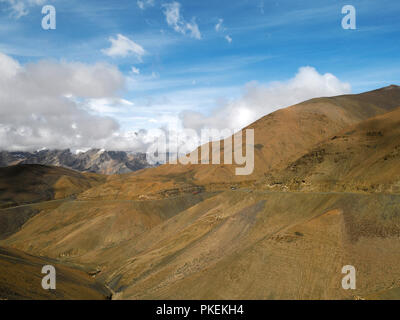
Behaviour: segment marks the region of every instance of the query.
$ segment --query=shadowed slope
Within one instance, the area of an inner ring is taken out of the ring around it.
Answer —
[[[97,174],[84,174],[71,170],[63,168],[38,165],[17,165],[0,169],[0,239],[4,239],[20,229],[23,224],[38,213],[52,211],[69,198],[73,197],[85,190],[105,182],[105,177]]]
[[[42,255],[58,259],[62,261],[70,261],[80,264],[89,264],[95,267],[101,259],[102,251],[106,249],[114,250],[123,243],[134,243],[139,235],[147,232],[157,225],[204,200],[213,195],[204,193],[197,195],[191,195],[170,199],[147,201],[74,201],[65,202],[53,210],[44,210],[24,224],[20,230],[2,242],[5,246],[18,248],[36,255]],[[117,257],[112,257],[114,262]],[[126,257],[123,252],[122,257]]]
[[[4,209],[0,209],[0,240],[8,237],[19,230],[26,222],[37,214],[41,212],[50,212],[55,209],[67,200],[61,200],[56,200],[14,207]]]
[[[38,202],[65,198],[76,195],[84,191],[105,181],[105,177],[101,175],[88,173],[80,173],[72,170],[59,167],[54,167],[39,165],[17,165],[0,169],[0,208],[15,206]]]
[[[91,300],[104,300],[110,296],[110,292],[102,285],[97,282],[85,273],[81,271],[72,269],[61,265],[53,260],[31,256],[17,250],[0,247],[0,299],[17,300],[33,299],[38,300],[58,300],[62,299]],[[41,273],[42,267],[46,265],[53,265],[56,269],[56,290],[44,290],[41,285],[42,279],[45,275]]]

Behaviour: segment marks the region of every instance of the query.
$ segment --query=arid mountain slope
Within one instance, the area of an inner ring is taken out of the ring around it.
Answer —
[[[359,124],[347,128],[326,141],[319,144],[312,150],[293,162],[283,170],[273,174],[264,181],[264,186],[278,190],[307,191],[337,191],[370,192],[400,193],[400,107],[393,111],[370,119]]]
[[[54,210],[64,202],[69,200],[59,199],[61,200],[54,200],[42,202],[1,209],[0,210],[0,240],[8,237],[16,232],[30,219],[41,212],[50,212]]]
[[[312,150],[315,145],[329,138],[349,126],[354,125],[369,118],[386,113],[400,106],[400,86],[391,86],[385,88],[357,95],[350,95],[328,98],[313,99],[285,109],[279,110],[260,119],[248,127],[254,129],[255,141],[255,169],[253,174],[248,176],[237,176],[234,171],[236,166],[228,165],[175,165],[169,164],[150,169],[140,171],[119,177],[112,177],[107,183],[99,188],[93,188],[82,194],[80,199],[137,199],[141,196],[153,198],[169,195],[162,190],[172,190],[172,194],[189,191],[197,187],[206,187],[210,189],[222,187],[224,189],[233,184],[240,182],[245,185],[250,185],[255,181],[263,177],[273,169],[285,168],[287,164],[297,159],[307,152]]]
[[[399,287],[400,267],[400,236],[399,195],[336,193],[303,193],[256,191],[242,189],[221,193],[205,200],[149,228],[144,232],[136,232],[131,226],[132,236],[125,241],[113,242],[117,229],[112,221],[114,216],[104,208],[97,218],[90,214],[83,221],[69,210],[62,211],[67,217],[61,220],[61,211],[36,216],[17,233],[1,243],[5,245],[20,248],[37,255],[42,254],[66,262],[83,265],[99,272],[97,278],[108,285],[123,299],[340,299],[365,297]],[[341,288],[341,268],[346,264],[354,265],[358,273],[358,286],[356,291],[346,291]],[[99,245],[101,236],[92,229],[90,220],[107,219],[108,230],[104,228],[108,246]],[[52,224],[44,225],[54,213]],[[67,222],[73,219],[78,222],[72,225]],[[77,223],[83,224],[78,229]]]
[[[53,260],[35,257],[14,249],[8,249],[0,247],[0,299],[15,300],[35,299],[36,300],[66,300],[71,299],[94,300],[105,300],[110,296],[110,292],[101,284],[96,281],[85,272],[69,268],[60,264]],[[41,285],[42,279],[45,275],[41,273],[42,267],[49,264],[55,266],[57,278],[56,290],[44,290]]]
[[[63,168],[38,165],[17,165],[0,169],[0,208],[9,207],[38,202],[65,198],[76,195],[87,189],[105,182],[105,177],[101,175],[86,173],[81,173],[71,170]]]
[[[138,235],[145,233],[157,225],[171,218],[213,195],[206,193],[196,195],[188,195],[176,198],[148,201],[65,201],[53,210],[43,210],[23,225],[22,229],[10,236],[4,241],[4,245],[22,249],[27,252],[59,259],[63,261],[70,261],[80,264],[92,264],[95,268],[101,256],[100,252],[105,249],[114,249],[126,242],[134,242]]]
[[[382,195],[273,193],[231,191],[206,201],[153,229],[139,238],[133,246],[139,252],[129,256],[126,262],[104,278],[118,291],[122,291],[122,298],[147,299],[326,299],[363,297],[382,290],[400,286],[399,280],[400,270],[398,263],[400,256],[399,196]],[[346,264],[354,265],[358,271],[358,286],[356,291],[346,291],[341,288],[341,268]],[[213,209],[205,211],[211,201]],[[123,246],[127,253],[136,252]]]
[[[0,168],[0,239],[3,239],[19,230],[24,223],[37,214],[41,212],[50,212],[85,190],[105,182],[106,177],[101,175],[85,173],[84,174],[64,168],[35,165],[17,165],[5,168]]]

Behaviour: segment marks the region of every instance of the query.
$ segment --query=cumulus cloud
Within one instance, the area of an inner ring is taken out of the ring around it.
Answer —
[[[0,149],[11,150],[35,150],[43,148],[57,149],[64,148],[78,149],[95,147],[115,149],[120,146],[127,150],[135,149],[143,144],[136,135],[121,132],[117,121],[111,117],[99,115],[97,108],[109,108],[117,105],[130,106],[131,102],[122,99],[117,96],[125,85],[125,79],[118,69],[110,65],[99,63],[91,65],[51,61],[43,61],[22,66],[16,61],[7,55],[0,53]]]
[[[187,22],[180,13],[181,5],[179,2],[173,2],[163,5],[165,17],[166,17],[167,24],[171,27],[177,32],[185,34],[190,31],[190,36],[196,39],[201,39],[201,33],[197,24],[194,17],[191,22]]]
[[[119,57],[117,56],[125,57],[133,53],[141,62],[142,57],[146,52],[143,47],[136,43],[132,40],[121,34],[118,34],[116,38],[109,37],[111,44],[111,48],[103,49],[102,52],[107,55],[113,57]]]
[[[243,94],[240,98],[224,103],[214,110],[211,115],[205,115],[199,112],[187,111],[181,113],[181,117],[184,127],[199,130],[203,128],[211,128],[222,129],[226,128],[237,130],[246,126],[263,116],[277,110],[312,98],[326,96],[333,96],[343,94],[351,93],[351,86],[347,83],[342,82],[333,75],[329,73],[323,74],[318,73],[317,70],[311,67],[302,67],[293,78],[285,82],[275,82],[267,84],[263,84],[251,83],[246,86]]]
[[[20,69],[20,67],[19,63],[10,57],[6,55],[5,55],[0,52],[0,79],[8,79],[14,77]]]
[[[232,43],[233,40],[232,39],[229,35],[226,35],[225,38],[226,39],[228,43]]]
[[[0,150],[36,150],[44,148],[55,149],[69,148],[73,150],[79,150],[91,148],[103,148],[108,150],[145,151],[154,143],[156,134],[152,130],[126,131],[122,130],[115,117],[122,121],[125,115],[132,115],[133,108],[139,108],[131,102],[120,97],[125,85],[126,79],[116,67],[104,63],[89,64],[52,61],[43,61],[22,65],[9,56],[0,53]],[[167,113],[168,121],[157,118],[159,127],[166,127],[166,123],[171,124],[179,136],[184,128],[199,130],[203,128],[228,129],[237,130],[273,111],[314,97],[338,95],[351,92],[350,85],[342,82],[331,74],[319,74],[313,67],[302,67],[293,78],[287,81],[264,84],[251,83],[246,86],[241,97],[221,104],[208,115],[191,111],[184,111],[178,118],[173,111]],[[156,111],[149,110],[152,116]]]
[[[0,0],[0,3],[4,3],[8,4],[11,15],[18,19],[28,14],[29,12],[29,8],[35,6],[43,5],[49,1],[46,0]]]

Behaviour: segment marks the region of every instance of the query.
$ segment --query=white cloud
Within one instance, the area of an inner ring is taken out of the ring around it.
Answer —
[[[140,70],[134,66],[133,65],[131,69],[132,73],[136,74],[140,74]]]
[[[173,3],[164,4],[163,6],[166,19],[168,25],[174,29],[175,31],[180,33],[185,34],[190,30],[190,36],[196,39],[201,39],[201,33],[197,24],[194,17],[191,22],[186,22],[180,12],[181,6],[180,2],[171,2]]]
[[[20,67],[19,63],[10,57],[6,55],[5,55],[0,52],[0,80],[6,78],[11,78],[15,76],[20,69]]]
[[[226,35],[224,37],[227,42],[232,43],[232,39],[231,36],[226,34],[227,29],[223,26],[224,19],[219,19],[217,25],[216,23],[215,28],[216,32],[221,32]]]
[[[293,78],[285,82],[275,82],[264,85],[253,83],[248,84],[245,88],[243,94],[240,98],[224,103],[214,110],[211,114],[207,116],[199,112],[189,111],[185,111],[181,113],[181,117],[184,127],[198,130],[205,127],[222,129],[226,128],[233,129],[239,129],[244,127],[255,121],[265,115],[277,110],[312,98],[326,96],[334,96],[351,92],[351,86],[347,83],[342,82],[331,73],[319,74],[313,67],[302,67]]]
[[[124,99],[118,98],[99,98],[95,99],[89,99],[82,105],[85,107],[89,109],[98,113],[105,114],[121,113],[122,112],[128,107],[133,106],[132,102]]]
[[[142,129],[140,122],[136,128],[132,129],[132,125],[136,125],[139,121],[135,119],[129,120],[132,116],[133,108],[137,109],[133,102],[119,97],[120,92],[125,88],[126,79],[116,67],[106,64],[99,63],[91,65],[80,63],[75,63],[44,61],[22,65],[12,58],[0,52],[0,150],[29,151],[47,148],[54,149],[86,150],[93,148],[112,150],[139,151],[145,152],[153,140],[152,133]],[[123,130],[120,126],[126,119],[129,126]],[[146,115],[154,115],[154,112],[146,107]],[[146,124],[150,118],[146,116],[141,123]]]
[[[147,8],[147,7],[151,7],[155,5],[155,1],[153,0],[138,0],[137,3],[138,7],[143,10]]]
[[[98,63],[91,65],[76,63],[42,61],[37,63],[31,63],[23,66],[9,56],[0,53],[0,149],[13,150],[37,150],[41,148],[59,149],[64,148],[79,149],[88,148],[112,148],[124,145],[124,149],[131,150],[142,145],[141,141],[131,138],[120,131],[118,122],[113,118],[101,115],[101,109],[96,112],[95,108],[106,107],[130,108],[132,102],[119,98],[118,93],[125,87],[125,79],[118,69],[112,66]],[[112,109],[106,111],[116,111]]]
[[[173,27],[175,31],[179,32],[184,33],[183,24],[182,19],[180,15],[180,5],[177,1],[172,3],[163,5],[165,9],[164,13],[166,17],[166,20],[169,26]]]
[[[143,47],[136,43],[132,40],[126,37],[119,33],[115,39],[111,37],[109,39],[111,43],[111,47],[106,49],[101,50],[103,53],[109,56],[114,57],[120,56],[125,57],[130,54],[135,54],[137,58],[138,58],[140,62],[142,57],[146,52]]]
[[[201,39],[201,34],[197,24],[196,23],[194,17],[191,23],[186,23],[186,27],[191,33],[191,37],[192,37],[199,40]]]
[[[49,1],[45,0],[0,0],[0,4],[2,2],[8,4],[9,6],[9,10],[11,11],[11,15],[18,19],[28,14],[29,13],[29,9],[30,7],[43,5]]]
[[[218,22],[215,27],[215,30],[218,32],[222,30],[223,19],[219,19]]]

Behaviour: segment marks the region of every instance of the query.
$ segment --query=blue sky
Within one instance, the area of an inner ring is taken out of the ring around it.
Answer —
[[[0,0],[0,52],[18,61],[21,65],[46,60],[88,63],[104,62],[117,67],[126,79],[126,84],[118,94],[120,98],[130,103],[115,106],[115,110],[96,108],[91,111],[116,118],[123,130],[134,130],[159,126],[173,118],[182,118],[182,112],[189,111],[210,115],[228,101],[239,99],[243,96],[249,83],[257,83],[262,86],[277,81],[284,82],[294,78],[300,67],[311,66],[321,75],[330,73],[342,82],[351,84],[351,92],[356,93],[400,82],[399,42],[400,20],[400,2],[391,0],[352,0],[348,1],[284,0],[277,1],[259,0],[221,0],[215,1],[201,0],[181,0],[176,2],[167,0],[116,0],[112,1],[98,0],[52,0]],[[119,34],[144,50],[143,54],[133,52],[123,55],[105,53],[111,46],[110,39],[117,39]],[[43,4],[51,4],[56,8],[57,30],[43,30],[41,26],[42,15],[41,11]],[[351,4],[356,8],[357,30],[344,30],[341,25],[343,5]],[[178,24],[168,23],[166,11],[174,5],[179,7]],[[11,7],[19,2],[23,3],[25,10],[22,17]]]

